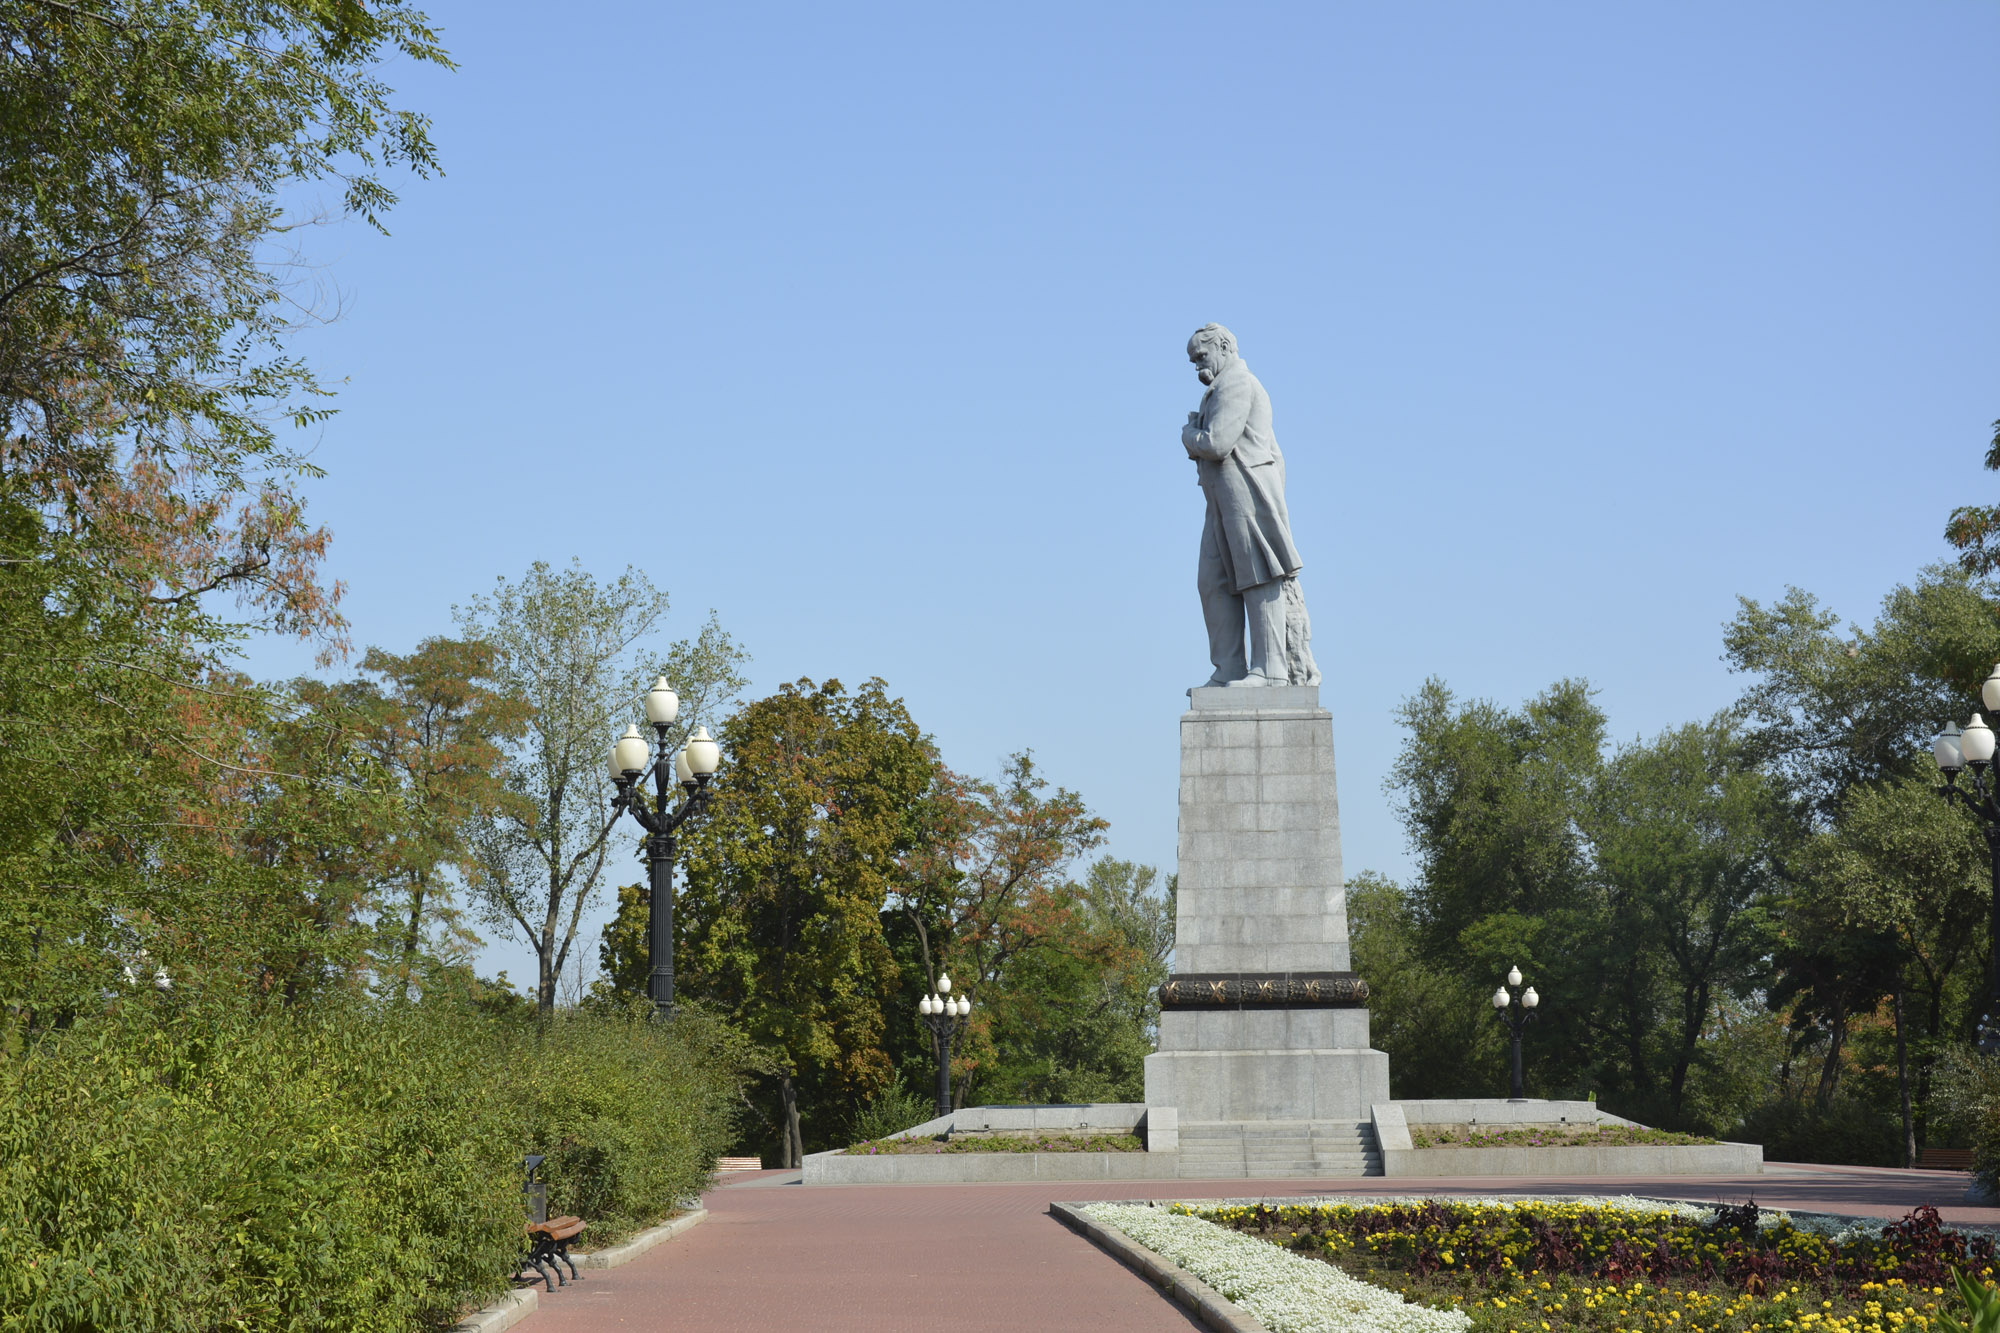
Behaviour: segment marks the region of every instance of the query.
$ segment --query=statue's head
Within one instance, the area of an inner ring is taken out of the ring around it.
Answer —
[[[1227,364],[1238,356],[1236,341],[1232,333],[1225,327],[1215,323],[1207,323],[1190,337],[1187,348],[1189,360],[1197,366],[1199,379],[1205,385],[1212,384]]]

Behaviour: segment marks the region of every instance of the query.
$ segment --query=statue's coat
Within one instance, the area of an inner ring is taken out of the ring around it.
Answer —
[[[1272,409],[1268,394],[1240,357],[1231,357],[1202,399],[1199,427],[1185,447],[1197,459],[1200,482],[1207,501],[1201,551],[1204,565],[1217,560],[1227,585],[1237,592],[1298,573],[1303,563],[1291,537],[1285,498],[1285,463],[1272,427]]]

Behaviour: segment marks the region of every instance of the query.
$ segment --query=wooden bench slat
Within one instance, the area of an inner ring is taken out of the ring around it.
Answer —
[[[581,1220],[560,1224],[531,1224],[529,1230],[531,1234],[544,1235],[555,1241],[561,1241],[573,1238],[585,1229],[585,1225]]]

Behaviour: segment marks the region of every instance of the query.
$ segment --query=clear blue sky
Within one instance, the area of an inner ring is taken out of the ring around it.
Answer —
[[[436,3],[458,73],[392,67],[389,80],[431,115],[448,176],[406,184],[386,242],[349,223],[314,238],[347,312],[298,346],[344,388],[316,455],[331,475],[313,491],[359,641],[401,650],[450,627],[449,607],[538,558],[643,568],[675,597],[677,636],[712,608],[753,653],[756,692],[799,677],[885,678],[959,769],[990,774],[1019,746],[1111,820],[1109,851],[1172,867],[1179,711],[1208,668],[1193,581],[1201,502],[1176,432],[1199,395],[1182,344],[1203,321],[1228,323],[1272,395],[1340,760],[1347,869],[1407,874],[1410,858],[1381,786],[1401,740],[1391,712],[1431,674],[1465,695],[1516,702],[1566,674],[1590,678],[1622,739],[1713,712],[1738,690],[1717,656],[1735,601],[1804,586],[1853,617],[1935,558],[1947,511],[2000,490],[1978,466],[2000,402],[2000,8],[1989,3],[1064,5],[595,5],[566,7]],[[268,675],[304,669],[286,648],[260,648],[253,664]],[[524,948],[494,948],[487,962],[529,975]]]

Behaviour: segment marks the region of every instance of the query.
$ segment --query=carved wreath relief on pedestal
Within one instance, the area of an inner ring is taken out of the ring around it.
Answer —
[[[1170,977],[1158,990],[1162,1009],[1359,1007],[1366,1004],[1369,994],[1367,983],[1352,972],[1340,973],[1235,974],[1187,974]]]

